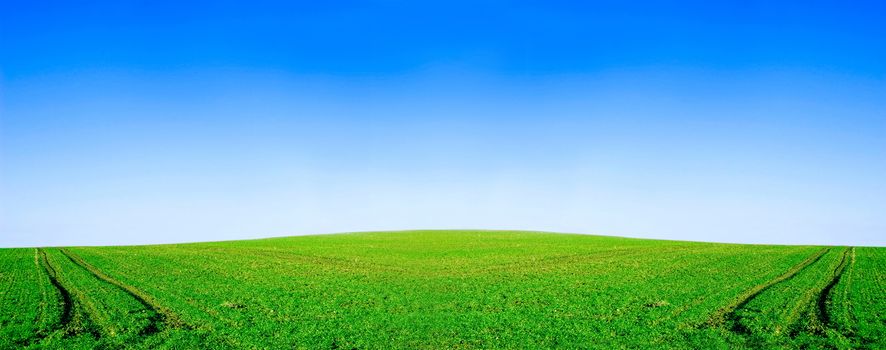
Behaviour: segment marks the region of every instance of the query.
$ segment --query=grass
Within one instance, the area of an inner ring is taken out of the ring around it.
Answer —
[[[145,246],[0,249],[0,348],[552,348],[802,348],[884,348],[886,344],[886,248],[744,245],[649,240],[594,236],[525,232],[469,231],[411,231],[308,236],[245,241]]]

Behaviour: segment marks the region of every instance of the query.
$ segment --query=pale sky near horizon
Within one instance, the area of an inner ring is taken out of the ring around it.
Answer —
[[[207,241],[350,231],[463,228],[536,230],[671,239],[748,243],[886,245],[886,19],[886,6],[875,2],[731,3],[687,3],[678,8],[656,1],[627,5],[607,1],[578,6],[548,2],[450,2],[435,6],[393,1],[357,1],[330,5],[253,1],[246,4],[211,2],[187,5],[122,1],[73,6],[42,3],[0,4],[0,246],[101,245]]]

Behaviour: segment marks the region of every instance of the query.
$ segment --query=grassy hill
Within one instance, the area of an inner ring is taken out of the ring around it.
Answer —
[[[886,248],[748,245],[703,243],[528,232],[470,231],[409,231],[308,236],[244,241],[145,246],[0,249],[0,348],[294,348],[618,348],[623,347],[718,348],[801,347],[886,348]]]

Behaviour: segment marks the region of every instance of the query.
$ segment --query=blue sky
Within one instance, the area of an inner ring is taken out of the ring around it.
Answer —
[[[133,244],[216,240],[348,231],[425,228],[527,229],[691,240],[764,243],[886,245],[886,25],[886,5],[875,2],[683,2],[443,2],[432,4],[402,1],[302,2],[92,2],[78,5],[37,1],[0,4],[0,246]]]

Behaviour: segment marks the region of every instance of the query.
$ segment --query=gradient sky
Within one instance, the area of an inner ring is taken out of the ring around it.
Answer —
[[[882,2],[801,1],[671,2],[457,2],[370,1],[271,3],[93,1],[85,4],[34,1],[0,3],[0,246],[133,244],[217,240],[348,231],[426,228],[526,229],[690,240],[761,243],[886,245],[886,5]]]

